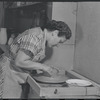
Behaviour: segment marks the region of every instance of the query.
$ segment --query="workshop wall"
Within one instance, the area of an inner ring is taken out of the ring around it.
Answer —
[[[75,41],[76,41],[75,49],[74,66],[74,70],[80,74],[81,74],[86,77],[98,83],[100,83],[100,2],[79,2],[78,4],[77,21],[77,29]]]

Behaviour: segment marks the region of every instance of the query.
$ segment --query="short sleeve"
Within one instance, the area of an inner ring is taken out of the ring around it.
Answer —
[[[32,58],[33,58],[34,55],[33,54],[31,51],[23,49],[19,49],[22,51],[27,55]]]
[[[19,49],[23,49],[31,51],[33,54],[34,55],[36,55],[38,51],[37,45],[38,41],[37,37],[32,35],[33,34],[27,34],[29,35],[25,35],[21,38],[20,43]]]

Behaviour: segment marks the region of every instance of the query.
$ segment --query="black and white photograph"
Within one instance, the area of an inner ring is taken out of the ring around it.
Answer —
[[[0,99],[37,99],[54,100],[54,99],[58,100],[62,99],[67,100],[77,100],[81,99],[86,100],[86,99],[91,100],[95,100],[100,99],[100,1],[81,1],[83,2],[77,1],[46,1],[48,2],[41,1],[37,1],[20,0],[16,1],[10,0],[12,1],[3,0],[5,1],[0,1]]]

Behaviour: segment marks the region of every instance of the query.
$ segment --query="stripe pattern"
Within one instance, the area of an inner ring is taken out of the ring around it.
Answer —
[[[45,45],[44,41],[45,35],[42,31],[41,28],[37,27],[39,28],[35,28],[27,30],[18,36],[11,45],[10,47],[11,51],[14,55],[14,58],[17,54],[19,49],[23,49],[28,50],[35,56],[32,58],[32,61],[38,61],[44,58],[45,56]]]
[[[2,98],[3,94],[4,85],[5,77],[5,67],[6,57],[1,56],[0,59],[0,98]]]
[[[42,60],[45,56],[45,43],[44,41],[45,35],[40,28],[34,28],[36,29],[31,29],[27,30],[21,34],[18,35],[18,38],[17,36],[11,45],[10,44],[10,49],[11,53],[10,58],[13,60],[16,56],[18,52],[18,50],[22,49],[27,50],[28,50],[35,56],[31,56],[34,57],[30,60],[34,61],[38,61]],[[3,54],[0,58],[0,98],[2,98],[3,94],[4,85],[6,73],[6,62],[7,60],[5,56]]]

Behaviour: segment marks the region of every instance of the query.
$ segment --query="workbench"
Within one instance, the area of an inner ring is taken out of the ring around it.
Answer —
[[[91,99],[89,98],[96,99],[100,99],[100,88],[99,84],[96,83],[77,73],[72,70],[70,71],[65,71],[66,77],[68,77],[68,79],[83,79],[88,80],[92,82],[92,86],[85,87],[73,86],[65,86],[61,84],[59,84],[55,85],[57,84],[50,85],[52,84],[47,84],[43,83],[45,84],[36,81],[36,79],[35,81],[30,74],[28,77],[27,82],[29,83],[30,87],[30,91],[28,97],[29,98],[36,98],[53,99],[51,98],[56,99],[67,99],[65,98],[72,99]]]

